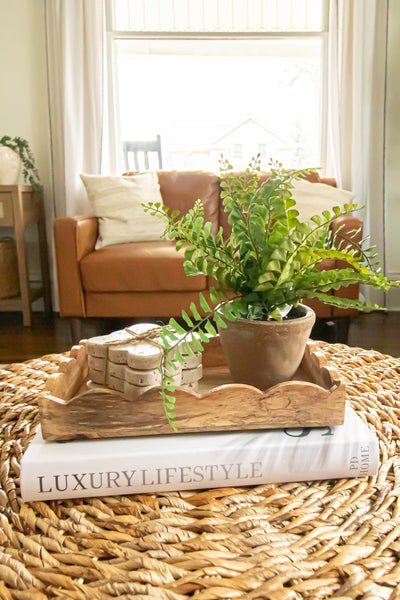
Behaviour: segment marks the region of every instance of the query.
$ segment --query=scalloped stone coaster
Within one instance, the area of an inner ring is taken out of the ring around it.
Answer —
[[[156,385],[160,385],[161,375],[159,370],[162,348],[162,340],[154,330],[158,330],[159,326],[149,323],[140,323],[104,336],[99,336],[92,338],[87,341],[89,376],[94,384],[105,385],[112,389],[120,392],[130,398],[136,397],[146,389]],[[195,350],[195,343],[193,339],[200,340],[200,335],[192,334],[188,341],[182,340],[178,343],[179,350],[184,358],[184,363],[171,359],[173,366],[167,368],[167,373],[173,377],[174,384],[178,386],[184,386],[188,389],[195,389],[195,385],[202,375],[202,354]],[[149,341],[142,336],[153,331],[155,335]],[[135,343],[135,335],[141,337]]]
[[[202,377],[203,372],[202,370],[202,366],[200,363],[198,366],[192,369],[186,369],[182,371],[182,375],[181,382],[183,385],[193,383],[200,380]]]

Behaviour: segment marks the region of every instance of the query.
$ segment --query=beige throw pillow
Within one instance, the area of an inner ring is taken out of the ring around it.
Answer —
[[[293,180],[293,185],[292,194],[296,204],[294,208],[299,211],[299,221],[310,221],[311,217],[315,215],[319,215],[325,210],[332,211],[333,206],[338,206],[342,209],[345,203],[351,204],[355,197],[353,193],[349,191],[339,189],[323,183],[313,183],[303,180]]]
[[[163,204],[156,172],[150,172],[131,176],[80,175],[95,214],[99,220],[99,234],[95,248],[98,249],[109,245],[130,242],[159,240],[164,232],[165,224],[156,217],[145,212],[140,203],[157,202]]]

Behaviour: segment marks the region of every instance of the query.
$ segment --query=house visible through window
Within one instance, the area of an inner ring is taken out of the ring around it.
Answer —
[[[323,62],[325,38],[325,16],[326,0],[207,0],[169,0],[165,3],[154,0],[110,0],[110,15],[111,47],[116,67],[115,78],[117,91],[121,146],[123,141],[155,140],[160,134],[163,169],[203,169],[218,172],[221,154],[230,160],[235,168],[245,168],[253,155],[260,153],[264,168],[272,156],[288,167],[320,166],[322,162],[320,149],[323,120]],[[149,168],[158,168],[154,162]]]
[[[258,153],[260,156],[261,160],[265,162],[265,161],[267,158],[267,147],[266,143],[259,143],[258,146]]]
[[[233,159],[241,159],[243,158],[243,154],[242,145],[241,143],[237,143],[233,144]]]

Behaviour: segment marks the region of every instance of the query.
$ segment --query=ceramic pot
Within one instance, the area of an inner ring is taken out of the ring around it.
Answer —
[[[315,314],[312,309],[304,305],[297,306],[300,317],[279,321],[259,321],[242,318],[232,322],[227,322],[227,329],[218,327],[222,347],[228,363],[231,374],[235,382],[248,384],[264,390],[284,381],[288,381],[292,378],[299,366],[315,320]]]
[[[10,148],[6,146],[0,145],[0,185],[13,185],[17,183],[21,170],[22,163],[20,158],[18,154]]]

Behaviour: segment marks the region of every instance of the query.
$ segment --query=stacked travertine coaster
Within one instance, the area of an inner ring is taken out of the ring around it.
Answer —
[[[160,327],[156,325],[147,323],[142,323],[112,333],[108,335],[95,337],[88,340],[86,344],[88,357],[89,379],[96,385],[102,385],[119,392],[129,399],[134,399],[151,387],[160,384],[161,376],[159,368],[163,350],[163,343],[159,335]],[[184,387],[196,391],[198,387],[198,382],[202,376],[201,352],[193,352],[190,357],[182,339],[178,346],[184,360],[183,364],[176,359],[172,349],[169,357],[172,364],[168,372],[173,378],[175,385]]]

